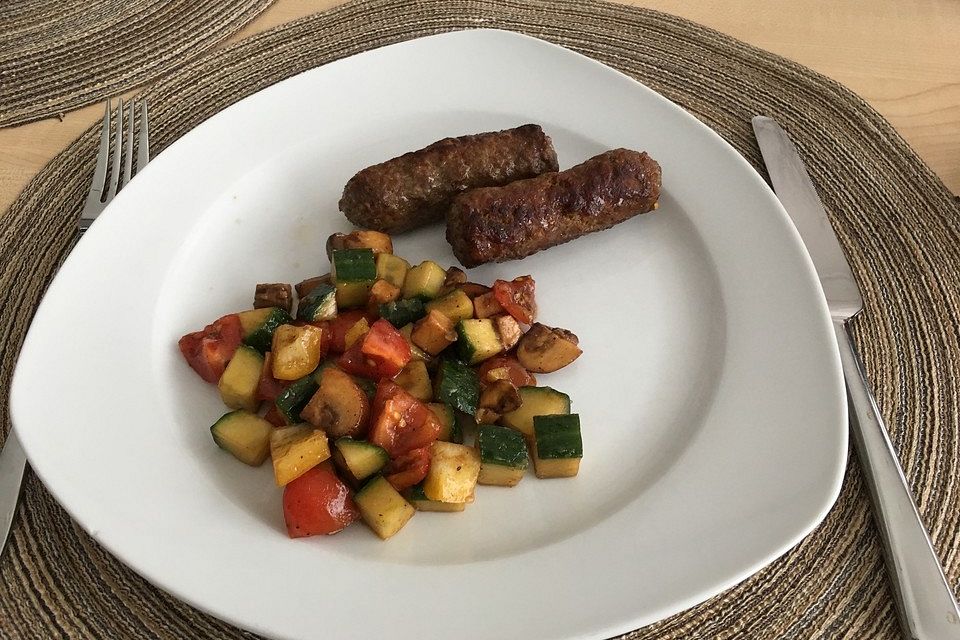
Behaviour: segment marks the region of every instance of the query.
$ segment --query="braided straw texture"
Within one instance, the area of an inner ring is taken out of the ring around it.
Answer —
[[[957,381],[960,377],[960,204],[888,124],[856,95],[807,69],[687,21],[656,12],[590,1],[436,0],[375,0],[352,3],[275,29],[188,64],[149,88],[154,146],[159,150],[206,118],[243,97],[291,75],[344,56],[431,33],[471,27],[497,27],[524,32],[579,51],[639,79],[697,115],[763,170],[749,119],[758,112],[774,116],[794,135],[862,286],[866,310],[854,323],[855,336],[880,406],[951,584],[956,588],[960,574],[960,470]],[[696,607],[625,636],[638,639],[689,638],[897,638],[899,633],[879,545],[858,463],[851,458],[840,498],[822,525],[786,555],[741,584]],[[9,549],[0,562],[0,636],[8,638],[71,637],[131,638],[242,637],[249,635],[194,610],[149,585],[99,548],[29,476]],[[98,129],[94,126],[47,166],[25,190],[7,214],[0,235],[0,347],[3,355],[0,386],[8,388],[14,359],[45,285],[69,245],[95,161]],[[7,420],[6,394],[2,395],[0,413]]]
[[[0,5],[0,126],[14,125],[54,116],[105,99],[154,79],[205,52],[240,29],[267,8],[271,0],[5,0]]]

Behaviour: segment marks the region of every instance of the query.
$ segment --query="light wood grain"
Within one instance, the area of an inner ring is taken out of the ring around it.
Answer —
[[[631,4],[640,5],[679,15],[796,61],[830,77],[851,88],[887,118],[954,193],[960,193],[960,1],[954,0],[872,0],[868,3],[855,0],[713,0],[693,2],[686,0],[623,0]],[[55,119],[0,130],[0,211],[5,211],[29,180],[55,155],[102,115],[102,105],[96,105],[65,114],[63,121]],[[267,11],[231,40],[236,40],[341,3],[337,0],[279,0]]]

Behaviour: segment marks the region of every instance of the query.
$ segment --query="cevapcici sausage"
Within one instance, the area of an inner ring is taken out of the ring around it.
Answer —
[[[455,198],[447,216],[447,239],[460,262],[467,267],[522,258],[546,248],[567,242],[587,233],[605,229],[656,207],[661,187],[661,173],[659,164],[645,153],[617,148],[603,153],[563,172],[547,174],[498,187],[471,190]]]
[[[443,139],[424,148],[364,169],[351,178],[345,187],[339,207],[349,221],[359,226],[388,233],[400,233],[431,222],[442,220],[454,195],[471,188],[502,185],[558,169],[557,156],[550,139],[538,125],[529,124],[514,129]]]

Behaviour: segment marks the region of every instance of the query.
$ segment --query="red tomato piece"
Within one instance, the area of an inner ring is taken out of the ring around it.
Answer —
[[[207,382],[217,383],[231,358],[242,341],[244,335],[238,314],[230,314],[222,317],[202,330],[185,335],[178,342],[180,350],[189,365]]]
[[[436,440],[440,433],[441,425],[435,414],[422,402],[418,400],[401,387],[389,380],[380,380],[373,405],[373,420],[368,436],[368,441],[385,449],[392,458],[396,458],[414,449],[426,447]]]
[[[276,427],[282,427],[287,426],[287,421],[274,403],[264,415],[263,418]]]
[[[508,356],[497,356],[484,361],[480,366],[478,370],[478,375],[481,385],[487,385],[500,377],[500,370],[506,370],[507,379],[517,387],[526,386],[532,386],[536,385],[536,378],[522,366],[516,358]],[[497,375],[491,375],[491,371],[497,371]]]
[[[420,447],[412,450],[399,456],[388,464],[384,472],[384,477],[398,492],[417,484],[425,478],[428,472],[431,458],[428,447]]]
[[[388,321],[382,319],[374,322],[369,331],[364,337],[361,343],[361,352],[366,358],[375,362],[380,377],[392,378],[399,374],[411,359],[411,350],[409,344],[402,334]]]
[[[264,359],[264,363],[258,384],[256,395],[256,399],[274,402],[280,394],[290,383],[290,381],[279,381],[274,378],[272,374],[272,352],[267,352]]]
[[[283,497],[284,517],[289,537],[295,538],[321,534],[333,534],[343,529],[361,516],[351,496],[348,486],[337,476],[331,463],[327,461],[311,469],[285,486]]]
[[[335,353],[344,353],[346,349],[345,344],[346,334],[349,329],[360,320],[366,317],[364,311],[360,310],[343,311],[335,318],[328,323],[328,327],[330,336],[329,345],[329,351]]]
[[[497,280],[493,286],[494,297],[507,312],[519,322],[530,325],[536,317],[537,309],[535,298],[535,281],[531,276],[527,275],[516,278],[509,282],[502,280]]]
[[[355,344],[337,359],[337,365],[344,371],[352,375],[373,379],[377,379],[380,377],[376,363],[371,359],[366,358],[361,351],[361,344]]]

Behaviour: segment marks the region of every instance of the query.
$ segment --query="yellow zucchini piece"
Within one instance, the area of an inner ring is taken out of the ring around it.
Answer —
[[[528,371],[539,373],[549,373],[566,366],[578,358],[583,353],[578,344],[577,337],[572,333],[564,329],[548,327],[536,322],[525,335],[518,341],[516,354],[519,361]]]
[[[269,422],[253,413],[243,410],[237,410],[224,415],[211,427],[211,434],[216,444],[242,462],[251,466],[258,466],[262,464],[270,453],[270,437],[275,428]]]
[[[419,511],[444,512],[463,512],[467,503],[463,502],[455,503],[440,502],[427,499],[421,483],[410,488],[406,496],[409,502]]]
[[[495,330],[493,321],[489,319],[469,319],[460,321],[456,326],[457,338],[457,349],[461,360],[471,365],[479,363],[502,352],[503,345]]]
[[[335,283],[336,293],[336,301],[339,309],[344,309],[362,307],[366,305],[368,300],[370,291],[373,285],[373,281],[338,281]]]
[[[480,469],[480,456],[476,449],[459,444],[435,440],[431,445],[431,462],[429,471],[423,483],[424,493],[427,499],[441,502],[456,503],[469,502],[477,483]]]
[[[403,298],[412,298],[417,297],[427,301],[436,297],[441,289],[446,278],[446,271],[435,262],[427,260],[408,270],[402,289]]]
[[[319,364],[321,357],[321,351],[323,336],[323,332],[320,328],[310,325],[299,326],[289,325],[281,325],[274,331],[271,350],[273,355],[272,368],[273,377],[279,380],[296,380],[310,374]]]
[[[272,307],[265,308],[253,309],[237,313],[241,324],[244,338],[251,334],[255,330],[262,325],[275,308]]]
[[[441,297],[435,299],[426,304],[426,310],[429,312],[433,310],[439,311],[448,317],[454,324],[460,320],[472,318],[474,313],[474,304],[466,294],[461,289],[455,289]]]
[[[270,453],[273,463],[276,485],[285,486],[331,456],[327,435],[322,430],[314,429],[310,424],[300,424],[285,427],[275,428],[270,435]]]
[[[397,287],[402,288],[410,265],[405,259],[390,253],[381,253],[376,255],[376,259],[377,278],[387,281]]]
[[[261,403],[256,396],[264,359],[256,349],[242,345],[237,348],[233,357],[228,364],[218,383],[218,388],[224,404],[233,409],[245,409],[251,412],[255,412]]]
[[[345,347],[348,349],[359,339],[365,335],[369,331],[370,327],[366,318],[360,318],[353,326],[349,328],[345,334]]]
[[[411,360],[403,370],[394,378],[394,382],[403,388],[416,398],[422,401],[428,402],[433,399],[432,383],[425,363],[421,360]]]
[[[376,476],[371,480],[355,495],[354,500],[360,511],[363,520],[380,538],[386,540],[396,534],[413,516],[416,510],[381,476]]]
[[[521,399],[521,406],[513,411],[503,414],[500,420],[500,424],[510,427],[520,432],[529,439],[534,438],[534,417],[542,415],[557,415],[570,413],[570,397],[566,394],[549,387],[524,386],[517,389]]]

